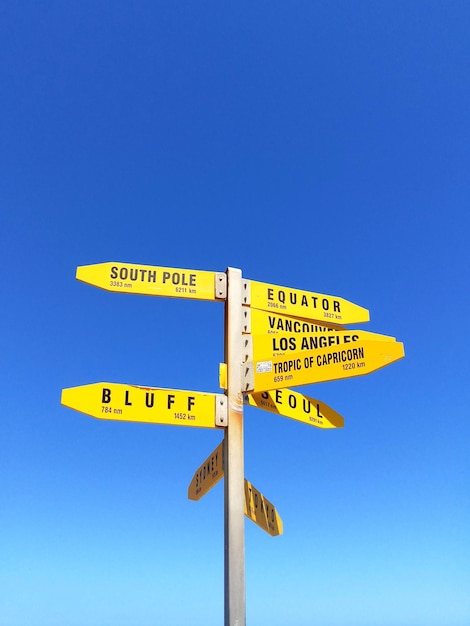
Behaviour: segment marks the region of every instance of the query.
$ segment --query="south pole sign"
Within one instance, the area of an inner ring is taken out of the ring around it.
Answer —
[[[206,392],[150,387],[111,382],[100,382],[63,389],[61,399],[64,406],[98,419],[217,429],[225,434],[221,443],[195,472],[188,489],[188,499],[199,500],[220,480],[224,478],[224,626],[246,626],[244,520],[246,516],[273,537],[283,533],[282,520],[274,505],[244,477],[244,450],[243,417],[244,406],[253,407],[322,429],[343,428],[345,419],[322,401],[298,392],[294,387],[364,375],[386,366],[404,357],[404,346],[392,336],[347,329],[347,325],[368,322],[369,310],[340,297],[244,279],[240,269],[230,268],[223,272],[144,265],[118,262],[109,262],[77,267],[76,280],[111,292],[223,302],[225,307],[225,358],[221,368],[223,393]]]
[[[76,273],[76,279],[105,290],[122,293],[130,293],[142,295],[160,296],[207,300],[217,300],[224,301],[226,297],[226,277],[225,273],[186,269],[182,269],[123,263],[103,263],[78,267]]]

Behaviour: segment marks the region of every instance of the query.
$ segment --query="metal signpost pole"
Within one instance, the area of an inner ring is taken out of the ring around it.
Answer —
[[[245,626],[246,621],[245,598],[245,554],[244,531],[244,505],[245,501],[244,486],[243,421],[242,373],[242,274],[240,269],[227,268],[227,296],[225,314],[225,360],[227,367],[228,424],[224,436],[224,456],[224,580],[225,602],[225,626]]]

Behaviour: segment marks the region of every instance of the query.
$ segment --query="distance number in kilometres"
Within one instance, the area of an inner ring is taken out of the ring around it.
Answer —
[[[175,411],[174,416],[175,419],[186,420],[186,419],[191,421],[196,419],[194,415],[183,413],[176,413]]]
[[[101,413],[111,415],[109,414],[118,415],[122,415],[124,411],[120,408],[114,408],[110,406],[106,405],[101,405]],[[173,415],[174,419],[181,420],[195,421],[196,417],[195,415],[189,413],[179,412],[174,412]]]
[[[365,367],[366,364],[365,361],[361,361],[363,362],[359,362],[355,363],[354,362],[348,363],[344,363],[342,366],[343,370],[351,370],[357,368]]]

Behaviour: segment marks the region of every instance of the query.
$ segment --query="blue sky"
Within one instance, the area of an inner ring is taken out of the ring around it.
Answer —
[[[60,406],[61,388],[102,381],[218,392],[218,364],[223,358],[223,308],[222,304],[108,293],[75,281],[76,266],[111,261],[221,271],[228,266],[241,268],[245,278],[344,297],[370,310],[371,322],[360,327],[403,340],[407,358],[371,375],[296,389],[330,405],[345,418],[345,429],[323,431],[249,407],[245,413],[245,476],[278,508],[285,534],[274,539],[246,521],[247,623],[253,626],[460,626],[470,623],[469,462],[468,251],[470,191],[470,8],[467,2],[179,2],[25,2],[3,2],[0,8],[0,203],[3,302],[2,318],[0,605],[0,626],[213,626],[223,620],[223,487],[221,482],[198,503],[186,500],[192,474],[222,439],[219,431],[95,420]]]

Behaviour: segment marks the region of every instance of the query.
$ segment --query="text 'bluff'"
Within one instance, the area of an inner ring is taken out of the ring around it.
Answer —
[[[153,391],[146,391],[145,396],[145,408],[154,408],[155,394]],[[112,393],[110,388],[102,388],[102,404],[109,404],[112,400],[111,395]],[[166,408],[170,410],[175,402],[176,394],[166,394]],[[196,400],[195,396],[187,396],[187,410],[191,411],[194,407]],[[132,406],[130,391],[126,390],[124,393],[124,406]]]

